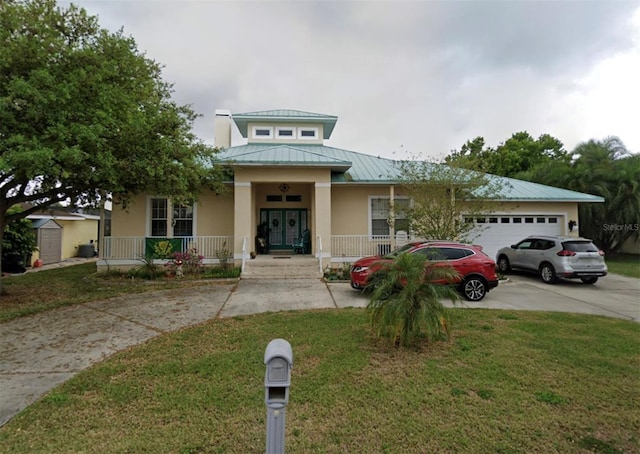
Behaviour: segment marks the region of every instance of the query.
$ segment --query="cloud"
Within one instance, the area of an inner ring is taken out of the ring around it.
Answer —
[[[164,79],[174,83],[176,101],[190,105],[204,116],[195,123],[195,131],[204,141],[213,142],[213,112],[221,107],[236,112],[283,108],[290,108],[337,115],[339,120],[329,145],[390,157],[395,153],[443,154],[477,136],[484,136],[490,146],[507,139],[512,133],[527,129],[533,136],[550,132],[571,147],[581,140],[617,133],[633,149],[640,150],[640,135],[631,124],[631,115],[620,96],[635,100],[634,64],[640,44],[634,39],[640,25],[631,20],[638,3],[621,1],[434,1],[414,2],[156,1],[82,1],[78,3],[100,18],[101,25],[115,31],[122,26],[150,57],[165,64]]]

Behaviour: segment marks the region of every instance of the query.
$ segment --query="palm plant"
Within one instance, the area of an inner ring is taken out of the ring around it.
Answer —
[[[577,146],[573,153],[575,160],[572,165],[572,172],[568,175],[566,188],[602,196],[606,203],[595,203],[581,204],[579,208],[580,220],[580,234],[590,238],[602,249],[608,252],[617,252],[628,238],[638,238],[637,222],[640,203],[640,156],[629,153],[619,139],[612,137],[600,141],[592,140]]]
[[[425,338],[428,342],[449,337],[449,325],[447,309],[442,304],[441,299],[450,299],[455,305],[461,298],[450,285],[439,284],[454,281],[458,278],[458,273],[450,267],[442,266],[442,262],[428,261],[424,255],[403,253],[396,257],[393,261],[381,263],[381,269],[372,275],[367,289],[370,293],[367,309],[370,315],[372,325],[378,337],[387,338],[393,345],[410,346]]]

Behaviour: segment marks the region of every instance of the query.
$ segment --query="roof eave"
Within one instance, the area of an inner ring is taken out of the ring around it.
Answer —
[[[572,203],[603,203],[605,202],[604,198],[592,199],[584,200],[586,199],[557,198],[559,199],[553,198],[501,198],[497,199],[490,199],[497,202],[550,202],[559,203],[563,202]]]
[[[232,162],[226,162],[222,164],[232,167],[262,167],[269,168],[292,167],[328,168],[336,172],[347,172],[351,167],[351,163],[338,164],[334,163],[320,163],[298,162],[274,163],[267,163],[259,161],[234,161]]]

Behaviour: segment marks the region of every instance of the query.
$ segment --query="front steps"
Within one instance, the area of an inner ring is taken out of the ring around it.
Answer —
[[[245,269],[241,276],[242,279],[317,279],[322,277],[319,267],[319,261],[311,255],[293,254],[270,254],[266,255],[259,255],[254,259],[250,259],[245,262]]]

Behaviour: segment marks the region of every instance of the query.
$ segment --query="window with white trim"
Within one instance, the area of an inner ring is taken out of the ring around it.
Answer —
[[[252,137],[255,138],[269,139],[273,138],[273,127],[258,126],[254,126],[252,129]]]
[[[370,200],[370,210],[371,216],[370,223],[372,235],[390,235],[390,230],[389,223],[390,205],[388,197],[372,197]],[[395,198],[394,201],[395,232],[402,231],[409,232],[409,221],[407,215],[410,202],[408,198]]]
[[[168,200],[165,198],[153,198],[151,201],[151,218],[150,233],[152,237],[167,237],[168,217]]]
[[[193,206],[174,205],[173,210],[173,218],[172,222],[173,226],[173,237],[189,237],[193,235],[193,220],[194,210]]]
[[[150,216],[149,220],[150,224],[149,229],[150,236],[155,237],[166,237],[170,236],[177,237],[188,237],[193,235],[194,217],[194,206],[189,206],[174,204],[171,213],[172,217],[169,216],[169,200],[165,198],[156,197],[149,200]],[[171,223],[171,230],[168,228]]]
[[[277,127],[276,130],[276,136],[277,138],[288,139],[295,139],[295,128],[291,127]]]
[[[319,131],[318,128],[314,128],[302,127],[304,128],[299,128],[298,133],[299,138],[302,139],[307,139],[311,140],[313,139],[317,139],[319,135]]]

